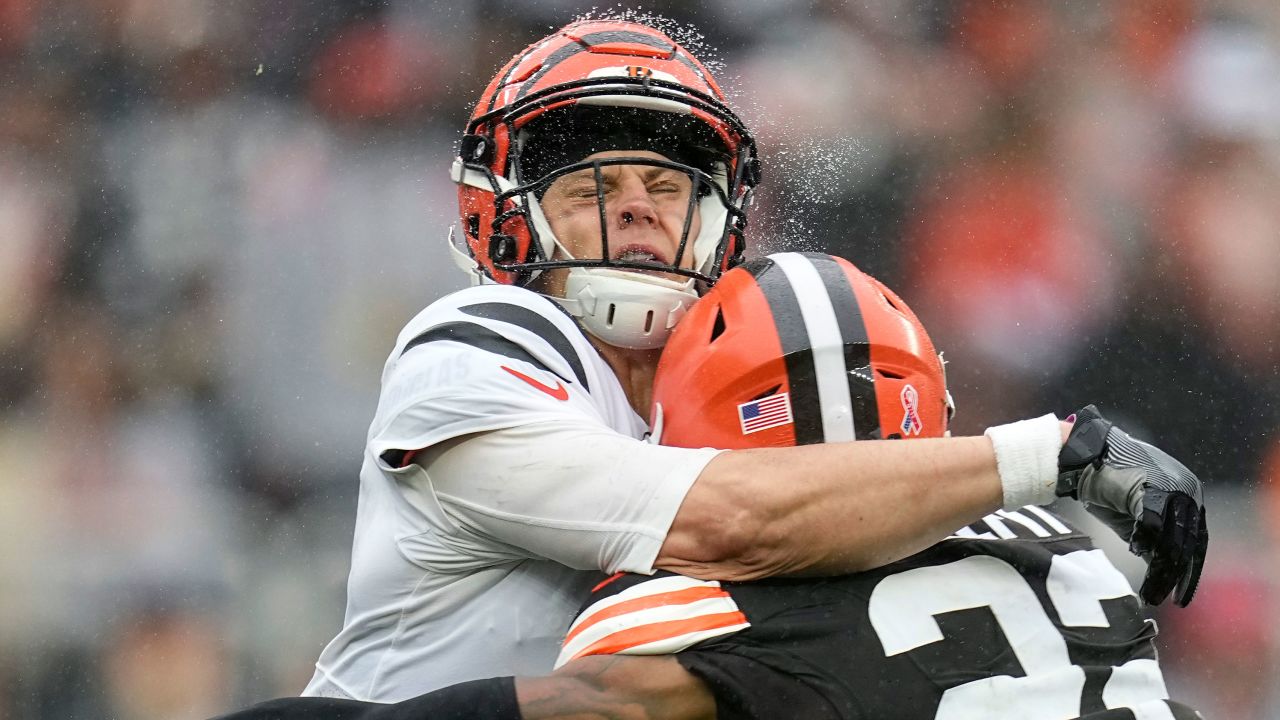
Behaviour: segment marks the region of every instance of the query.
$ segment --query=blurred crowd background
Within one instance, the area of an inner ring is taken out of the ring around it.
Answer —
[[[510,54],[583,12],[621,12],[564,0],[364,0],[0,0],[0,718],[193,719],[303,688],[319,650],[340,626],[361,449],[376,400],[380,368],[399,328],[427,302],[464,284],[444,250],[456,198],[446,172],[471,102]],[[1221,719],[1280,718],[1276,689],[1280,491],[1280,6],[1268,0],[705,0],[647,0],[642,9],[711,63],[761,142],[765,180],[751,218],[754,250],[815,249],[847,256],[900,291],[946,351],[959,432],[1096,401],[1139,435],[1173,452],[1208,481],[1214,542],[1199,598],[1188,610],[1160,610],[1163,660],[1172,693]]]

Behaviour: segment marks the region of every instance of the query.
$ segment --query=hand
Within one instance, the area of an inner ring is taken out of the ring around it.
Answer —
[[[1076,420],[1059,456],[1058,496],[1069,496],[1085,503],[1086,509],[1128,542],[1130,551],[1146,560],[1149,566],[1139,594],[1148,605],[1158,605],[1173,591],[1175,603],[1184,608],[1194,596],[1207,550],[1208,536],[1201,482],[1190,470],[1158,448],[1133,438],[1101,416],[1095,406],[1089,405],[1077,413]]]

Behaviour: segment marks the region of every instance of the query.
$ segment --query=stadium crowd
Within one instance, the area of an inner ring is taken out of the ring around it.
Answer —
[[[457,195],[446,174],[469,104],[500,61],[590,6],[564,0],[522,3],[417,1],[0,0],[0,527],[0,718],[197,718],[303,688],[317,654],[341,621],[360,453],[383,362],[399,327],[423,305],[465,282],[445,253]],[[1205,478],[1215,520],[1213,549],[1196,604],[1160,612],[1170,686],[1211,715],[1242,719],[1280,717],[1277,593],[1280,504],[1280,176],[1280,8],[1248,0],[769,2],[645,3],[688,48],[719,61],[718,73],[762,143],[764,182],[750,219],[755,253],[799,248],[844,255],[902,292],[946,352],[958,433],[1095,400],[1128,428],[1157,442]]]

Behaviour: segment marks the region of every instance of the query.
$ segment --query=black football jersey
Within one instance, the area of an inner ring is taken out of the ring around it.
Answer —
[[[720,718],[865,720],[1039,720],[1167,720],[1199,717],[1187,707],[1169,701],[1153,644],[1157,628],[1143,611],[1128,582],[1087,537],[1041,508],[1029,507],[1015,512],[999,511],[915,556],[873,571],[835,578],[715,583],[664,573],[653,576],[619,575],[599,585],[567,636],[560,662],[591,653],[649,654],[679,652],[678,661],[713,689]]]

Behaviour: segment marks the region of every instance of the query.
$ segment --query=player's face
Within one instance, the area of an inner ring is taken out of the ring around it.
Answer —
[[[649,165],[613,165],[601,167],[604,201],[604,225],[607,230],[610,259],[634,262],[653,262],[685,268],[693,268],[693,241],[700,229],[700,215],[694,211],[684,254],[676,258],[687,215],[690,211],[691,178],[682,172]],[[545,216],[564,249],[575,259],[598,259],[602,257],[601,229],[601,211],[598,204],[596,181],[593,169],[587,168],[558,178],[550,186],[540,202]],[[665,156],[649,151],[606,151],[588,156],[587,160],[627,157],[666,160]],[[562,271],[549,278],[551,285],[560,285]]]

